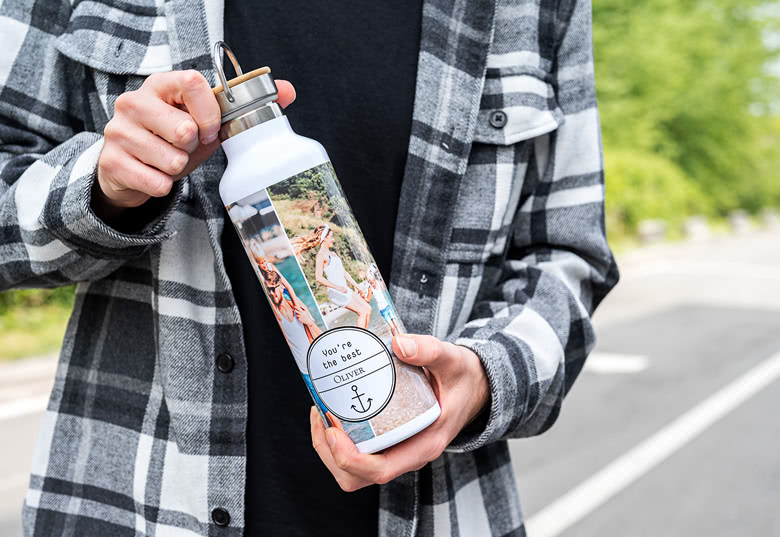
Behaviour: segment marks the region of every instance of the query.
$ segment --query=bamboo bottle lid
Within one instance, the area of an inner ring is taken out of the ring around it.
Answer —
[[[228,87],[231,88],[248,80],[264,74],[270,74],[271,71],[269,67],[265,66],[254,70],[248,73],[245,73],[232,79],[228,80]],[[221,84],[213,88],[213,92],[215,96],[224,90]]]
[[[222,112],[222,124],[251,110],[277,100],[277,88],[269,67],[262,67],[247,73],[243,73],[232,52],[226,44],[222,41],[215,43],[214,58],[217,71],[221,84],[212,89]],[[228,54],[238,76],[228,81],[225,76],[222,61],[223,51]]]

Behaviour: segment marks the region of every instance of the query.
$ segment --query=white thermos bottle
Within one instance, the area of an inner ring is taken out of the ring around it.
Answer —
[[[277,89],[268,67],[243,74],[232,52],[222,41],[215,44],[214,57],[221,84],[214,91],[222,113],[221,141],[229,162],[219,187],[220,195],[283,332],[295,362],[326,425],[342,428],[363,452],[377,452],[410,437],[434,422],[440,414],[440,407],[423,371],[399,361],[392,352],[391,338],[405,329],[346,199],[324,148],[318,142],[295,134],[277,101]],[[239,76],[227,82],[222,65],[223,50],[227,54]]]

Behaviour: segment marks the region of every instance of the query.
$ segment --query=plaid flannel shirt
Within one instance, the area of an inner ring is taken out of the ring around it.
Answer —
[[[224,225],[217,184],[225,163],[221,151],[180,183],[168,197],[149,203],[150,223],[132,234],[107,227],[89,208],[104,128],[119,94],[138,87],[150,73],[194,67],[215,81],[209,43],[222,36],[222,3],[218,0],[3,0],[0,11],[0,288],[49,287],[78,282],[75,306],[64,342],[53,392],[43,419],[23,516],[26,536],[240,536],[243,532],[247,398],[246,362],[239,315],[223,265],[219,239]],[[408,161],[402,186],[390,289],[409,331],[431,334],[472,348],[483,362],[491,387],[491,406],[434,462],[381,487],[379,523],[381,536],[516,536],[525,534],[506,439],[540,434],[555,421],[563,400],[595,341],[589,315],[617,280],[617,270],[605,239],[601,145],[594,87],[589,0],[426,0]],[[215,369],[215,355],[228,351],[237,362],[229,375]],[[215,525],[209,513],[218,506],[231,515],[228,528]]]

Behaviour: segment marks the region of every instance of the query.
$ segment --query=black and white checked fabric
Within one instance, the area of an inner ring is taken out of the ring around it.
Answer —
[[[225,163],[221,152],[179,184],[170,196],[149,205],[150,217],[145,228],[123,233],[103,224],[88,207],[103,131],[117,96],[140,85],[147,74],[194,67],[214,80],[209,43],[221,36],[222,4],[219,0],[78,0],[69,3],[38,0],[2,0],[0,14],[0,288],[51,286],[79,282],[75,309],[65,338],[53,393],[43,420],[24,512],[26,536],[241,536],[243,524],[245,473],[246,367],[240,321],[223,265],[219,239],[224,223],[216,187]],[[412,133],[395,238],[391,292],[410,332],[429,333],[472,348],[482,359],[491,384],[491,408],[455,440],[444,455],[420,471],[407,474],[381,488],[380,529],[381,536],[519,536],[525,534],[506,439],[540,434],[552,424],[595,339],[589,315],[619,277],[604,235],[602,158],[593,74],[589,0],[425,0]],[[237,365],[229,376],[215,370],[215,355],[230,352]],[[215,507],[230,512],[229,527],[216,526],[209,515]]]

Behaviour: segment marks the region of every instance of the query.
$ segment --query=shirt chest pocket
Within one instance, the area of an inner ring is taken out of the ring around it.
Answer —
[[[144,78],[152,73],[170,71],[172,67],[171,51],[168,39],[168,22],[166,18],[164,4],[157,5],[153,0],[83,0],[74,7],[66,31],[55,41],[58,52],[84,67],[89,78],[85,90],[94,117],[100,106],[109,119],[113,114],[114,102],[121,93],[136,89],[143,83]],[[100,118],[95,117],[96,127],[100,128]]]
[[[530,139],[555,130],[563,120],[563,114],[558,104],[554,88],[550,81],[551,75],[540,68],[530,65],[503,65],[510,60],[499,56],[489,57],[474,142],[507,145]]]
[[[460,186],[448,256],[450,261],[462,263],[485,263],[490,257],[503,255],[513,219],[534,186],[528,183],[538,174],[528,173],[528,165],[545,166],[539,160],[539,145],[547,134],[557,129],[563,121],[563,116],[548,74],[536,67],[520,64],[503,65],[509,60],[503,57],[489,61],[468,167]]]

